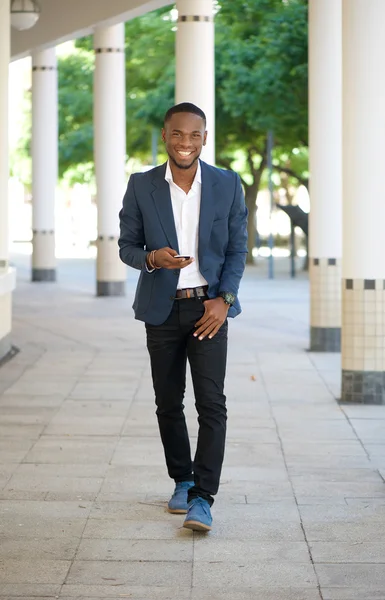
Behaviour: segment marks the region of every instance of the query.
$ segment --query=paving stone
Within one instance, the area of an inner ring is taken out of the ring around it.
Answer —
[[[194,542],[194,559],[195,563],[201,561],[208,565],[212,562],[236,562],[255,565],[262,563],[272,563],[277,564],[286,563],[302,563],[304,564],[309,562],[309,553],[307,544],[304,542],[271,542],[218,539],[214,537],[207,537],[203,538],[197,536]]]
[[[35,470],[35,474],[26,474],[24,469],[19,471],[11,477],[2,493],[10,491],[15,493],[24,491],[31,492],[46,492],[62,495],[63,499],[74,499],[81,496],[85,498],[86,493],[91,500],[97,496],[104,478],[88,477],[85,475],[82,477],[71,476],[49,475],[43,472],[39,474],[39,469],[34,465],[21,465],[21,467],[33,466]],[[84,470],[86,474],[86,468]]]
[[[228,466],[224,465],[222,471],[222,477],[234,481],[252,481],[264,483],[277,482],[284,482],[288,480],[287,469],[283,466],[279,468],[259,467]]]
[[[7,396],[27,394],[33,396],[59,395],[66,397],[74,387],[77,379],[70,379],[66,377],[65,379],[57,379],[54,381],[47,381],[39,379],[30,381],[24,381],[20,380],[8,388],[6,392]]]
[[[8,395],[5,393],[2,395],[0,395],[0,406],[19,407],[59,407],[65,400],[65,396],[57,394],[47,395],[42,396],[42,395],[33,396],[26,394],[16,394]]]
[[[121,439],[117,446],[110,464],[133,465],[140,465],[144,466],[149,465],[158,465],[163,466],[165,463],[163,448],[158,435],[158,438],[147,439],[130,437]]]
[[[320,542],[313,542],[310,546],[313,559],[316,564],[321,563],[383,563],[385,554],[385,542],[371,543],[356,542],[346,543],[328,542],[324,543]]]
[[[23,583],[43,584],[56,583],[63,584],[71,564],[71,561],[41,559],[37,560],[31,558],[22,560],[20,559],[15,560],[7,558],[5,562],[0,562],[0,582],[5,583],[14,583],[18,584]]]
[[[333,498],[343,497],[357,497],[364,498],[383,497],[385,488],[383,483],[379,477],[379,483],[339,482],[307,482],[301,481],[293,483],[295,492],[298,498],[325,497]]]
[[[16,438],[14,439],[9,438],[5,439],[0,439],[0,464],[9,463],[17,463],[21,462],[28,452],[32,446],[34,442],[33,440],[24,439]]]
[[[55,416],[43,432],[47,435],[53,435],[57,436],[70,435],[77,435],[81,436],[90,435],[100,436],[101,435],[116,436],[120,434],[124,423],[124,417],[94,417],[91,412],[90,416],[79,417],[73,416]]]
[[[223,588],[222,586],[217,588],[211,587],[209,589],[193,588],[192,593],[191,600],[320,600],[319,589],[301,589],[292,587],[288,588],[284,588],[276,586],[274,588],[250,587],[245,588],[242,584],[242,587],[231,587]]]
[[[288,563],[280,562],[279,566],[266,563],[250,564],[245,561],[241,562],[226,562],[220,563],[199,561],[194,563],[193,574],[193,587],[198,587],[202,588],[223,586],[226,589],[229,585],[234,587],[244,585],[252,587],[295,587],[304,588],[309,587],[314,589],[317,585],[317,581],[313,566],[309,563],[302,564],[296,563]]]
[[[364,593],[370,592],[370,590],[382,590],[382,594],[385,590],[385,569],[383,564],[359,564],[317,564],[316,569],[321,586],[346,588],[347,587],[359,589]]]
[[[330,468],[321,468],[315,465],[312,467],[289,467],[289,472],[294,486],[299,483],[303,482],[307,483],[316,482],[361,482],[362,484],[371,483],[380,483],[381,479],[376,469],[370,468],[363,469],[357,468],[344,469]]]
[[[85,528],[83,535],[84,539],[120,539],[143,540],[155,540],[159,539],[163,540],[170,539],[188,538],[192,535],[188,530],[183,528],[183,516],[170,515],[166,513],[164,520],[154,521],[118,520],[110,519],[106,520],[96,519],[89,519]]]
[[[219,503],[215,503],[213,511],[217,517],[224,521],[236,518],[247,520],[252,519],[257,519],[262,522],[273,521],[296,522],[300,522],[299,510],[293,498],[292,500],[260,503],[249,503],[245,506],[242,504],[230,505],[223,502]]]
[[[23,600],[30,598],[35,600],[57,598],[59,595],[61,586],[54,584],[24,584],[16,583],[12,584],[6,583],[0,583],[0,597],[5,598],[11,598],[15,600],[19,598],[23,598]]]
[[[86,503],[70,502],[4,501],[0,502],[0,537],[5,538],[21,539],[26,538],[66,538],[70,537],[79,538],[85,526],[90,509],[90,505]]]
[[[359,523],[353,522],[319,523],[307,523],[305,527],[306,535],[309,542],[321,541],[326,542],[337,542],[362,543],[373,543],[382,542],[385,538],[385,522],[373,522],[369,523],[363,520]]]
[[[365,521],[369,523],[376,521],[380,522],[385,521],[385,503],[376,505],[370,503],[360,506],[348,505],[330,505],[326,506],[322,505],[302,506],[298,507],[304,524],[315,522],[319,523],[342,522],[354,522],[359,523]]]
[[[0,548],[0,561],[13,560],[31,560],[35,561],[43,559],[67,561],[74,558],[79,541],[73,538],[33,539],[24,538],[22,539],[11,539],[2,538]]]
[[[118,438],[113,436],[109,437],[103,437],[65,438],[46,436],[42,435],[25,457],[24,462],[36,464],[68,464],[73,465],[77,464],[84,465],[105,463],[109,463],[113,454]],[[0,444],[0,460],[2,455]]]
[[[106,561],[110,560],[115,561],[128,561],[157,562],[161,561],[170,562],[192,562],[193,558],[193,540],[184,539],[173,539],[172,543],[168,540],[142,540],[90,539],[83,539],[80,544],[77,554],[77,560]]]
[[[303,441],[301,438],[301,441],[295,440],[285,440],[284,445],[283,443],[285,456],[289,458],[293,455],[299,456],[303,456],[307,458],[314,457],[314,459],[324,456],[330,456],[335,457],[337,461],[339,457],[365,457],[367,456],[362,445],[358,440],[352,441],[329,442],[325,441],[313,441],[309,440]]]
[[[385,592],[383,589],[373,590],[364,590],[360,588],[336,588],[322,587],[322,596],[323,600],[385,600]]]
[[[110,585],[96,585],[68,584],[64,585],[60,596],[60,600],[67,600],[76,598],[76,600],[93,600],[103,598],[129,598],[129,600],[190,600],[191,596],[191,592],[189,587],[163,586],[159,587],[138,585],[115,585],[112,581]]]
[[[166,502],[159,501],[151,503],[144,500],[140,500],[135,502],[96,502],[93,507],[90,514],[90,519],[96,519],[103,520],[107,519],[120,520],[157,521],[164,521],[166,517],[170,518],[166,511]]]
[[[179,562],[176,569],[175,562],[153,562],[105,561],[84,561],[76,560],[72,565],[68,576],[66,580],[68,584],[102,585],[109,581],[111,586],[131,585],[160,586],[175,586],[175,593],[177,594],[179,588],[190,588],[192,568],[191,564],[187,562]]]

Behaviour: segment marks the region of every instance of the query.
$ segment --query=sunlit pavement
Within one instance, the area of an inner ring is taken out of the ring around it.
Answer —
[[[0,598],[128,598],[138,600],[385,600],[385,407],[339,406],[339,355],[308,353],[308,281],[303,271],[294,282],[289,278],[287,261],[276,261],[276,280],[267,280],[267,262],[248,269],[240,292],[244,313],[231,324],[227,389],[229,413],[227,450],[219,494],[213,508],[214,528],[206,537],[181,528],[183,517],[167,514],[164,506],[174,486],[166,474],[156,421],[143,325],[133,319],[131,307],[137,274],[129,270],[126,298],[95,298],[95,261],[75,258],[59,260],[58,284],[30,284],[28,255],[14,254],[13,261],[18,266],[19,282],[14,298],[14,343],[21,351],[0,369]],[[191,385],[185,403],[193,445],[197,431]]]

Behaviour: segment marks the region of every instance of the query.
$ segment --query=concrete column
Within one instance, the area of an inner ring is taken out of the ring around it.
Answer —
[[[125,167],[126,151],[125,90],[124,23],[109,27],[97,28],[94,35],[95,61],[94,98],[94,144],[98,215],[97,270],[97,296],[121,296],[125,294],[126,267],[120,260],[118,252],[119,222],[118,216],[126,184]]]
[[[339,352],[341,344],[341,280],[342,258],[342,5],[341,0],[309,0],[309,116],[310,176],[310,197],[311,201],[309,237],[311,306],[310,350],[318,352]]]
[[[176,36],[176,103],[187,102],[192,102],[205,112],[207,119],[207,129],[208,133],[207,144],[202,153],[202,159],[211,164],[215,164],[215,71],[214,48],[214,17],[212,0],[177,0],[176,5],[178,12],[178,26]]]
[[[57,64],[55,47],[32,53],[32,207],[33,250],[32,257],[32,281],[56,281],[55,236],[55,197],[58,173],[58,101],[57,78]]]
[[[385,404],[385,241],[384,163],[383,152],[385,134],[385,80],[382,76],[385,41],[383,26],[385,19],[385,2],[381,0],[343,0],[343,222],[342,339],[342,401],[370,404]]]
[[[0,0],[0,361],[8,354],[11,349],[12,305],[12,291],[15,286],[15,271],[9,267],[9,245],[8,181],[9,177],[8,156],[8,74],[10,55],[10,0]]]

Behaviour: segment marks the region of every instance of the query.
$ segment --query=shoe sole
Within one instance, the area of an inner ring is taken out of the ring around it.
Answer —
[[[189,521],[185,521],[183,525],[183,527],[194,531],[207,532],[212,530],[211,526],[207,525],[204,524],[198,521],[194,521],[193,520]]]
[[[167,511],[171,514],[187,514],[187,509],[173,509],[167,508]]]

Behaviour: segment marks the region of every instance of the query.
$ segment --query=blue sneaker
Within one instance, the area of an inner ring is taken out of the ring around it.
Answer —
[[[181,482],[177,482],[175,488],[174,492],[168,504],[168,512],[175,514],[186,514],[188,509],[187,500],[188,490],[195,485],[193,481],[183,481]]]
[[[207,532],[211,530],[212,520],[211,512],[209,503],[201,497],[196,497],[191,500],[188,504],[188,510],[186,518],[184,522],[183,527],[196,531],[200,531]]]

